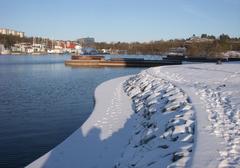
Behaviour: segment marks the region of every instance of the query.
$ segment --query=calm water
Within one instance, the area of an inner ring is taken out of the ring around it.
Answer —
[[[75,68],[65,67],[63,63],[70,56],[0,56],[0,167],[23,167],[39,157],[60,143],[84,123],[92,111],[94,103],[93,96],[96,86],[105,81],[117,77],[130,74],[134,74],[140,72],[144,68]]]

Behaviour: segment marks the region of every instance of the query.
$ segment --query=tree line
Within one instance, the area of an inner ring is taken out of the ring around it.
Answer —
[[[22,43],[28,43],[33,44],[33,42],[36,43],[42,43],[46,44],[49,49],[52,45],[52,40],[48,39],[49,38],[33,37],[21,37],[12,35],[8,35],[0,34],[0,44],[3,44],[5,48],[9,49],[13,46],[15,45],[13,44]]]
[[[225,34],[221,34],[218,38],[212,35],[202,34],[199,39],[209,39],[204,41],[191,41],[191,38],[185,39],[163,40],[146,42],[129,42],[131,43],[123,42],[110,43],[104,42],[96,42],[95,45],[96,49],[101,50],[101,49],[122,50],[126,50],[130,54],[139,54],[158,55],[162,55],[169,51],[172,48],[180,47],[184,47],[187,49],[186,55],[193,57],[216,57],[221,53],[229,50],[240,51],[240,38],[233,38]],[[0,34],[0,44],[4,44],[5,48],[11,48],[14,44],[19,43],[43,43],[47,45],[50,49],[52,45],[52,41],[48,39],[39,37],[25,37],[21,38],[18,36],[8,35],[4,35]]]
[[[220,35],[217,39],[214,35],[201,34],[200,39],[205,39],[207,40],[197,41],[191,41],[191,39],[184,39],[178,40],[180,39],[171,40],[163,41],[165,40],[146,42],[141,43],[137,42],[133,42],[129,43],[123,42],[112,43],[100,42],[96,43],[96,48],[98,49],[102,49],[123,50],[127,50],[129,54],[138,54],[163,55],[171,49],[171,48],[184,47],[186,48],[186,52],[185,54],[190,57],[219,57],[219,55],[223,52],[230,51],[228,50],[240,51],[240,38],[232,38],[225,34]]]

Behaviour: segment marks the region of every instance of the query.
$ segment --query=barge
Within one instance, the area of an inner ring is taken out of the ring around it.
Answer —
[[[117,58],[105,59],[105,57],[103,56],[88,56],[82,55],[84,56],[72,56],[71,60],[64,61],[66,66],[79,67],[123,67],[150,67],[166,65],[177,65],[182,64],[182,61],[180,60],[146,60],[142,58]]]

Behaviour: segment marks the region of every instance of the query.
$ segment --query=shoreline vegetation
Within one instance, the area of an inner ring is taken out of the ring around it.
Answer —
[[[184,55],[190,58],[206,58],[208,59],[223,58],[227,57],[225,53],[230,51],[237,52],[237,54],[232,53],[233,57],[239,57],[240,47],[240,38],[232,37],[226,34],[222,34],[218,37],[211,35],[203,34],[199,36],[194,35],[191,37],[184,39],[178,39],[164,40],[145,42],[113,42],[109,43],[105,42],[95,42],[94,44],[99,54],[104,54],[103,50],[105,50],[112,54],[117,54],[140,55],[158,55],[162,56],[167,54],[171,49],[176,48],[185,48]],[[57,42],[65,42],[62,40],[51,40],[47,38],[35,37],[24,37],[22,38],[17,36],[9,35],[4,35],[0,34],[0,42],[9,52],[9,54],[16,55],[23,54],[27,53],[16,52],[12,52],[11,49],[15,44],[22,43],[27,43],[32,44],[33,42],[37,44],[44,44],[46,47],[46,51],[40,53],[36,52],[30,53],[36,55],[43,54],[47,53],[47,49],[51,49]],[[68,41],[71,42],[76,42],[74,41]]]

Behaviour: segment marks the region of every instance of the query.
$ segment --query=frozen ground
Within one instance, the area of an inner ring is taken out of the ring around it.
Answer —
[[[29,165],[28,167],[79,167],[90,168],[94,167],[103,168],[151,168],[180,167],[209,168],[220,167],[225,168],[240,167],[240,63],[226,63],[219,65],[211,63],[204,64],[190,64],[175,66],[167,66],[151,68],[131,77],[124,77],[105,82],[98,87],[95,92],[96,104],[95,108],[92,114],[83,126],[61,144],[40,158]]]
[[[190,167],[193,148],[195,125],[195,120],[194,111],[189,98],[185,93],[185,92],[168,81],[148,74],[147,71],[143,71],[143,72],[127,80],[124,85],[125,90],[132,99],[135,112],[134,118],[137,122],[135,124],[133,129],[134,131],[130,139],[129,143],[115,167],[124,168],[128,167],[145,168],[154,168],[177,167]]]
[[[117,161],[127,144],[132,131],[133,123],[131,116],[134,113],[131,107],[131,100],[124,92],[122,88],[122,83],[129,77],[122,77],[105,82],[97,87],[95,93],[96,104],[94,110],[88,120],[84,123],[82,127],[75,132],[61,144],[26,167],[37,168],[41,167],[54,168],[103,168],[112,167]]]
[[[192,167],[240,167],[240,63],[226,63],[219,65],[208,63],[206,64],[189,64],[181,66],[176,66],[152,68],[147,70],[146,73],[156,78],[164,79],[169,81],[181,88],[190,96],[196,113],[197,124],[196,135],[196,140]]]

